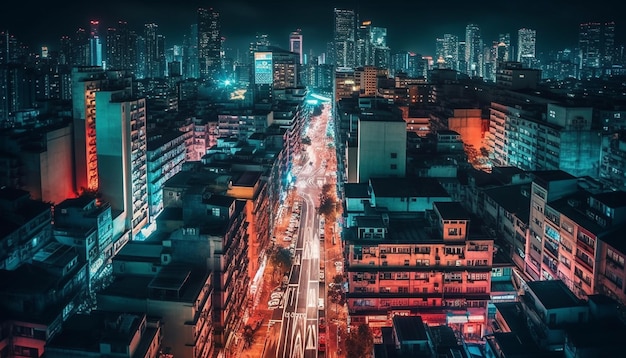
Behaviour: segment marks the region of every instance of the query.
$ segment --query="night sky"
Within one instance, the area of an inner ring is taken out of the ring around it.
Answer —
[[[107,0],[103,1],[67,0],[59,2],[36,2],[20,1],[12,2],[13,10],[4,9],[0,13],[0,30],[6,30],[30,46],[47,45],[54,49],[61,35],[71,35],[80,27],[88,28],[90,19],[99,19],[104,27],[113,26],[119,20],[126,20],[131,28],[138,30],[146,23],[153,22],[159,25],[160,32],[166,36],[166,47],[181,42],[182,36],[196,20],[197,7],[213,7],[219,11],[222,19],[222,34],[227,40],[227,47],[244,50],[258,32],[268,33],[273,44],[288,48],[288,33],[298,28],[302,29],[306,54],[312,48],[315,55],[325,51],[325,43],[332,39],[333,7],[357,9],[361,20],[371,20],[373,26],[387,27],[388,44],[393,52],[404,50],[430,55],[434,54],[435,38],[445,33],[453,33],[463,40],[465,27],[469,22],[480,26],[485,44],[497,39],[499,33],[509,32],[514,46],[518,28],[525,27],[536,29],[538,51],[576,46],[578,26],[581,22],[612,20],[616,22],[616,43],[624,44],[626,20],[615,7],[616,1],[604,0],[585,2],[578,0],[531,0],[527,1],[497,0],[470,1],[466,0],[429,1],[417,0],[366,1],[352,0],[345,1],[311,0],[307,1],[261,0],[254,1],[240,0],[197,1],[181,0]]]

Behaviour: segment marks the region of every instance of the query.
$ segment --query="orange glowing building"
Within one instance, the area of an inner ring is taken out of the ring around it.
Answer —
[[[487,303],[490,299],[493,252],[493,240],[473,230],[470,226],[470,216],[458,202],[434,202],[432,210],[427,210],[423,216],[415,215],[411,218],[394,218],[386,213],[355,217],[356,225],[347,229],[344,234],[348,282],[347,302],[352,324],[367,323],[377,335],[382,327],[390,327],[394,315],[419,315],[430,324],[449,324],[470,340],[475,339],[479,340],[485,329]]]

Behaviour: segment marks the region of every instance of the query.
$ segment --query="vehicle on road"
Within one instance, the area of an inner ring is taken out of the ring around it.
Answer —
[[[321,270],[319,272],[319,280],[323,281],[324,279],[324,272],[325,271]]]
[[[318,309],[320,310],[324,310],[324,299],[322,298],[318,298]]]

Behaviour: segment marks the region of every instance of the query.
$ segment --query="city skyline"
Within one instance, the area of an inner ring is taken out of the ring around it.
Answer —
[[[62,7],[50,3],[34,8],[28,8],[26,3],[18,4],[13,12],[5,11],[0,17],[1,30],[7,31],[26,44],[34,51],[41,46],[57,49],[59,38],[63,35],[71,35],[79,28],[87,28],[90,20],[99,20],[104,27],[114,27],[118,20],[126,20],[131,28],[139,30],[147,23],[156,23],[159,27],[159,32],[165,36],[167,47],[182,43],[183,36],[188,33],[191,25],[197,22],[197,11],[198,7],[215,8],[220,14],[222,36],[226,38],[226,48],[244,50],[257,33],[267,33],[272,43],[285,49],[289,49],[289,34],[296,29],[302,29],[304,53],[318,55],[326,50],[325,44],[332,40],[333,8],[354,9],[360,20],[371,20],[373,25],[387,28],[389,46],[393,52],[410,51],[434,56],[436,38],[448,33],[463,37],[466,25],[472,23],[480,28],[485,44],[498,39],[499,33],[510,33],[516,42],[516,33],[521,27],[536,30],[537,53],[551,49],[557,50],[577,46],[579,25],[584,22],[616,21],[616,45],[624,44],[624,30],[605,0],[595,3],[594,7],[585,6],[582,2],[573,3],[559,0],[546,4],[536,1],[528,1],[522,6],[512,3],[482,2],[479,8],[463,2],[449,2],[443,10],[435,4],[424,4],[397,2],[381,4],[357,1],[318,1],[314,3],[300,3],[288,1],[273,1],[271,5],[264,5],[251,1],[216,1],[209,3],[198,1],[185,1],[174,6],[166,1],[147,2],[140,0],[124,2],[115,0],[106,4],[93,3],[88,7],[78,3],[66,2]],[[557,14],[553,19],[543,14]],[[14,15],[27,12],[28,17]],[[543,11],[536,11],[541,4]]]

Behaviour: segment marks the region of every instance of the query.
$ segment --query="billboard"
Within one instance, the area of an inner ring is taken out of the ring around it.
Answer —
[[[255,84],[273,84],[273,76],[272,53],[270,52],[254,52],[254,64]]]

